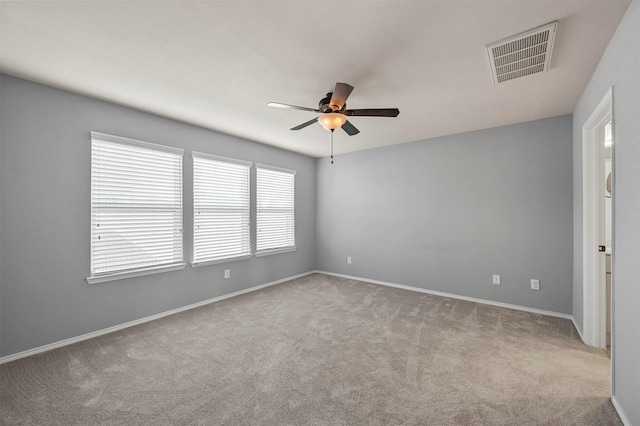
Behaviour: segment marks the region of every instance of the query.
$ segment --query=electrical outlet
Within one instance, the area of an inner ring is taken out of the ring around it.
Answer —
[[[537,279],[531,279],[531,289],[534,290],[540,290],[540,281]]]
[[[494,273],[493,278],[493,284],[498,285],[502,284],[501,283],[501,280],[500,275],[495,275]]]
[[[352,262],[352,261],[351,257],[347,257],[347,264],[351,264]]]
[[[224,278],[226,279],[230,278],[230,269],[225,269],[224,272]]]

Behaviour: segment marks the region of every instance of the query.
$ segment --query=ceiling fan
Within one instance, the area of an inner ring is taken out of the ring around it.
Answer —
[[[334,91],[327,93],[326,97],[320,100],[317,109],[286,104],[273,102],[268,103],[268,106],[280,108],[302,110],[321,114],[318,117],[291,128],[291,130],[300,130],[318,121],[325,129],[332,132],[341,128],[350,136],[356,135],[360,132],[352,123],[347,120],[347,117],[395,117],[399,115],[399,110],[395,108],[365,109],[346,109],[346,101],[354,88],[349,84],[337,82]]]

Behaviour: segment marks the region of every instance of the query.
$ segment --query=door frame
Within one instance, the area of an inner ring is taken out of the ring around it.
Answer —
[[[613,120],[613,87],[610,87],[583,127],[583,338],[586,344],[602,348],[606,348],[606,287],[605,283],[606,275],[605,257],[596,248],[605,243],[604,230],[604,191],[600,191],[604,184],[604,145],[600,143],[605,123]],[[613,312],[613,276],[612,274],[611,320],[611,343],[613,348],[614,333]],[[615,166],[612,159],[612,188],[615,183]],[[613,252],[613,232],[612,234],[612,254]],[[612,136],[615,127],[612,123]]]

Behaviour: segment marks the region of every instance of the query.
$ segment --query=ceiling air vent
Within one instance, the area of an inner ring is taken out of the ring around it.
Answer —
[[[548,71],[550,62],[553,44],[558,22],[557,21],[487,45],[487,47],[494,84],[497,84],[543,71]]]

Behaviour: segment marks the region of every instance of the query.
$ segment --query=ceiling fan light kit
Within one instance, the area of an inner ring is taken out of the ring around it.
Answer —
[[[325,130],[329,131],[333,131],[341,128],[347,120],[345,115],[339,113],[335,113],[325,113],[320,115],[317,120],[323,126]]]
[[[333,164],[333,132],[338,129],[342,128],[349,136],[353,136],[359,133],[359,130],[351,123],[347,120],[347,116],[370,117],[397,117],[400,109],[394,108],[362,109],[346,109],[346,100],[352,91],[354,86],[344,83],[337,82],[335,86],[334,91],[327,94],[325,98],[321,99],[317,109],[273,102],[266,104],[271,107],[301,110],[320,114],[317,120],[313,119],[291,128],[291,130],[300,130],[318,121],[326,130],[331,132],[331,156]]]

